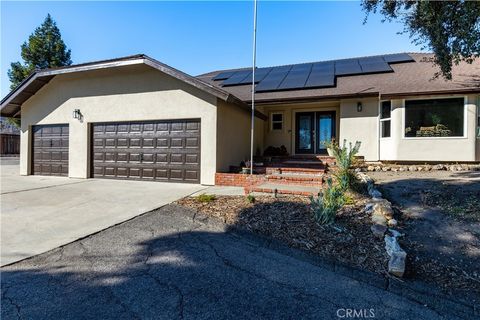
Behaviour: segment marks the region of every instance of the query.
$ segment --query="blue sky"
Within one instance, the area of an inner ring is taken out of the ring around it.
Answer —
[[[7,73],[11,62],[20,60],[20,46],[50,12],[61,30],[64,41],[72,51],[72,61],[77,63],[143,53],[190,74],[196,75],[214,70],[247,66],[251,65],[253,5],[251,1],[232,2],[38,2],[9,2],[1,1],[1,97],[8,93],[9,84]],[[419,47],[413,45],[407,35],[397,35],[403,26],[397,23],[381,23],[381,16],[371,16],[366,25],[362,24],[364,16],[359,2],[282,2],[260,1],[258,7],[257,60],[259,66],[266,66],[387,53],[420,51]]]

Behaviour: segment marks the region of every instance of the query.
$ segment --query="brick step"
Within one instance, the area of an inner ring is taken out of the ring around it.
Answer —
[[[268,175],[283,174],[295,175],[294,174],[302,175],[300,174],[309,175],[314,175],[321,176],[324,174],[325,170],[324,168],[315,168],[293,167],[269,167],[267,168],[266,169],[266,174]]]
[[[322,185],[323,181],[323,175],[301,174],[273,174],[266,176],[267,181],[274,183],[285,184],[293,184],[307,186],[318,186]]]
[[[262,193],[275,194],[275,192],[278,194],[299,195],[306,196],[316,195],[320,192],[321,188],[318,186],[291,185],[290,185],[267,182],[250,188],[245,188],[245,193]]]

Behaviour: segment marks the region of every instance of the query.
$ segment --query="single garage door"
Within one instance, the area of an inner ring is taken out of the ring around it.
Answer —
[[[166,181],[200,183],[200,120],[192,120],[151,121],[137,122],[98,123],[93,124],[92,132],[93,150],[92,176],[96,178],[107,178],[145,180]]]
[[[69,132],[69,128],[68,124],[57,124],[55,125],[38,125],[32,127],[32,137],[33,141],[32,145],[33,149],[32,164],[32,174],[41,175],[68,176],[68,164]]]

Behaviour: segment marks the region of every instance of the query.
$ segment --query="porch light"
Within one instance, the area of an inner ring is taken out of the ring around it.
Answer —
[[[361,102],[357,102],[357,112],[361,112],[363,108],[363,106]]]
[[[81,111],[80,113],[80,109],[74,109],[73,114],[73,118],[76,119],[80,120],[82,116]]]

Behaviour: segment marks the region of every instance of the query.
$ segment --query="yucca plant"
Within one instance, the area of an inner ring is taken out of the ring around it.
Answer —
[[[341,190],[346,190],[350,188],[356,179],[352,169],[355,163],[355,157],[358,153],[362,142],[357,141],[353,145],[350,141],[347,147],[347,142],[345,138],[341,148],[338,143],[333,142],[329,143],[328,146],[336,160],[337,167],[334,173],[339,185],[343,189]]]
[[[333,222],[339,209],[344,205],[345,199],[343,191],[339,185],[333,185],[332,179],[327,179],[327,187],[323,190],[322,194],[317,197],[310,197],[310,207],[314,216],[315,220],[322,224],[329,224]]]

